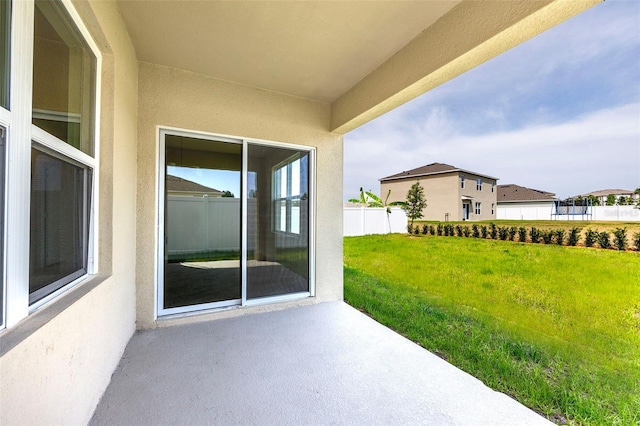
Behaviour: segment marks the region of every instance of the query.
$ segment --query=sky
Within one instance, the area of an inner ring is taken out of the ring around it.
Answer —
[[[436,162],[499,178],[498,184],[514,184],[555,193],[560,199],[602,189],[634,189],[640,186],[640,0],[608,0],[372,121],[344,135],[344,199],[357,198],[360,186],[379,194],[379,178]]]

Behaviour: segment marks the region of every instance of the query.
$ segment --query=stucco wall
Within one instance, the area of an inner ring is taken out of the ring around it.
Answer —
[[[306,302],[342,299],[342,136],[329,132],[330,105],[227,82],[185,71],[140,62],[139,83],[138,163],[137,248],[137,325],[142,328],[155,326],[155,310],[156,290],[155,278],[157,239],[156,233],[158,156],[157,125],[199,131],[317,147],[316,226],[316,298]],[[217,317],[248,312],[258,309],[276,309],[280,306],[240,309],[212,314]]]
[[[418,179],[414,178],[408,179],[396,180],[388,182],[381,182],[381,192],[383,199],[391,188],[391,193],[389,197],[389,201],[406,201],[407,194],[411,186],[418,181],[424,190],[427,206],[423,211],[423,216],[422,220],[441,221],[445,221],[446,214],[449,214],[448,221],[460,220],[461,214],[461,207],[459,208],[460,199],[456,187],[458,184],[458,178],[456,174],[439,174],[441,175],[423,176]]]
[[[115,3],[101,1],[93,3],[78,3],[78,12],[105,54],[104,58],[101,112],[99,243],[100,273],[106,275],[106,279],[58,314],[48,316],[63,299],[82,289],[82,284],[70,293],[40,310],[36,315],[49,318],[44,325],[37,328],[0,358],[0,424],[84,424],[88,422],[135,328],[135,239],[136,167],[137,63],[134,51]],[[16,334],[29,322],[33,323],[33,315],[6,332]]]
[[[496,219],[497,209],[497,182],[488,178],[464,172],[465,180],[465,188],[461,188],[460,179],[458,175],[457,187],[460,196],[456,198],[461,201],[461,196],[473,197],[470,201],[470,209],[469,220],[474,221],[489,220]],[[475,202],[481,202],[481,211],[480,215],[475,214]],[[476,179],[483,178],[482,190],[478,192]],[[459,205],[459,221],[462,217],[462,202],[458,201]],[[496,184],[492,193],[492,183]],[[491,209],[493,203],[493,215]]]

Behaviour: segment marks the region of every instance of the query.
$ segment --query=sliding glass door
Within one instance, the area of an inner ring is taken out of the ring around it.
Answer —
[[[158,292],[159,296],[159,315],[163,315],[308,296],[312,294],[311,194],[312,150],[293,146],[205,136],[162,130],[161,135],[162,168],[161,187],[162,201],[158,215],[161,221]]]

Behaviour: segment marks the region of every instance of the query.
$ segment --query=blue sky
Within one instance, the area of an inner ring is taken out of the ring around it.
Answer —
[[[344,199],[354,198],[361,186],[379,193],[379,178],[438,161],[499,178],[499,184],[511,183],[556,193],[561,198],[607,188],[635,189],[640,186],[640,0],[609,0],[520,45],[447,83],[347,134],[344,139]]]

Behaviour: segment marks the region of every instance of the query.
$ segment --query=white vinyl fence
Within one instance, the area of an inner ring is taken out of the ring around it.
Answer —
[[[397,207],[391,208],[391,213],[387,217],[386,208],[348,207],[344,207],[343,218],[343,236],[354,236],[372,234],[401,233],[406,233],[408,220],[406,214],[402,209]]]
[[[634,206],[592,206],[589,211],[590,215],[551,215],[555,211],[553,205],[546,206],[524,205],[499,205],[496,214],[496,219],[501,220],[579,220],[606,221],[640,222],[640,209]]]

